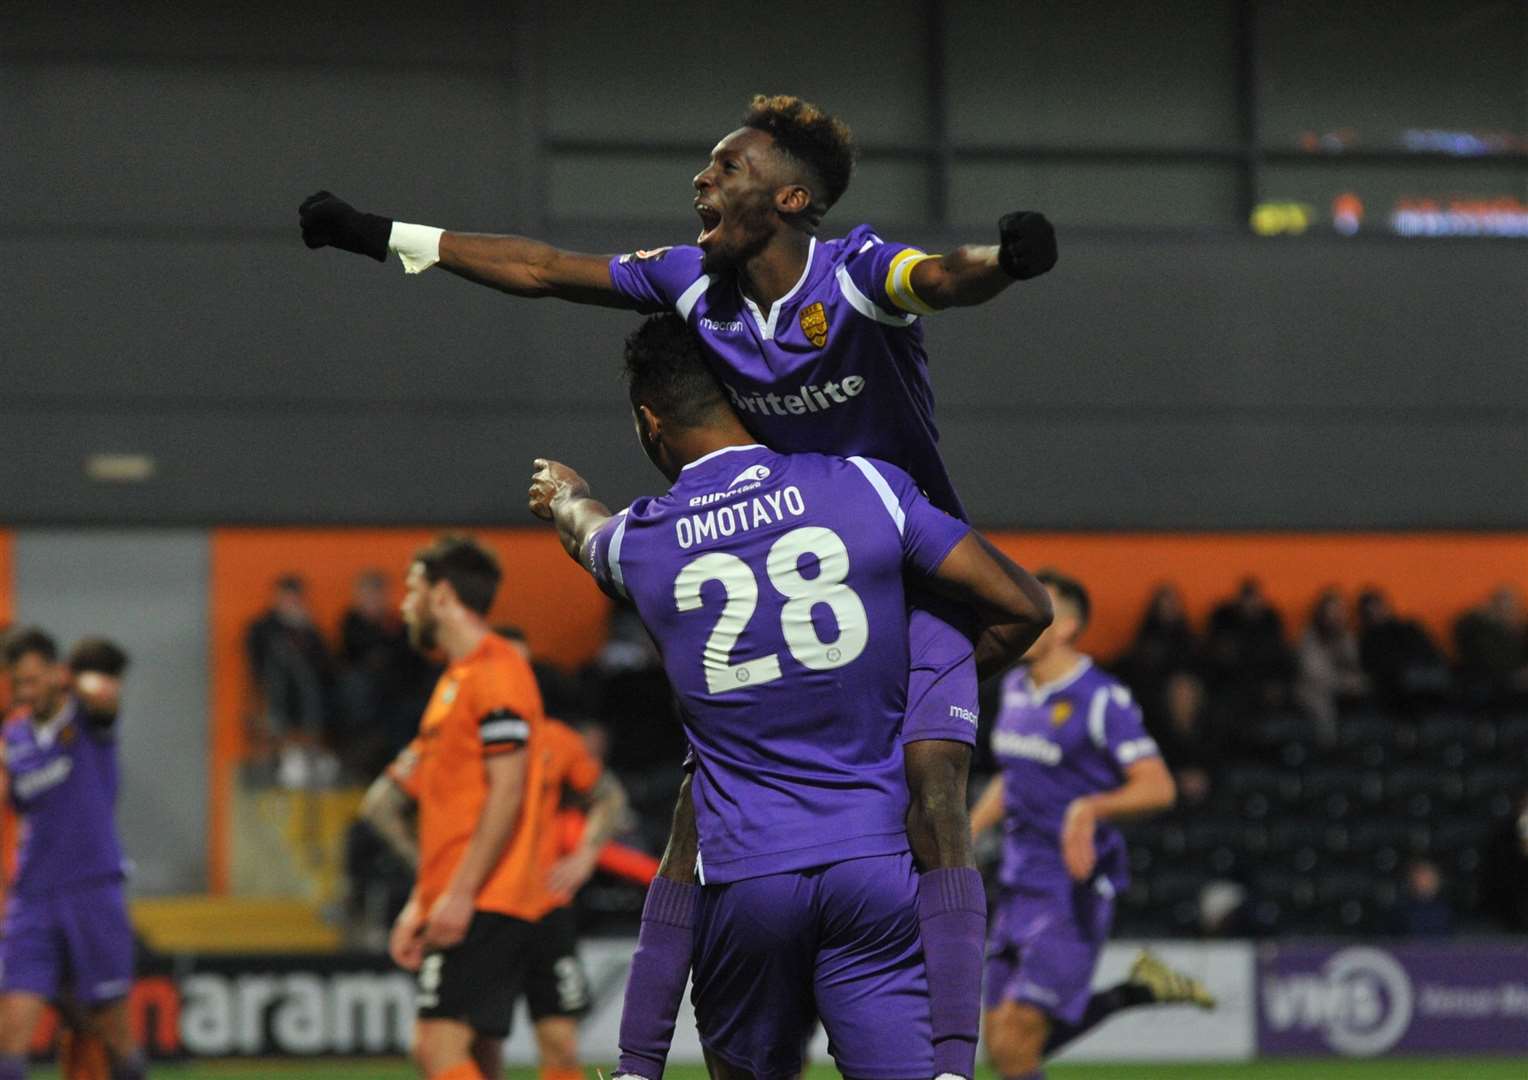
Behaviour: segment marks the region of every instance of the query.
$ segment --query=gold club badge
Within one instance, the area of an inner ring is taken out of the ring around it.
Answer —
[[[1051,722],[1053,726],[1058,727],[1064,725],[1074,712],[1072,702],[1062,701],[1053,704],[1051,708]]]
[[[802,311],[799,320],[803,332],[815,347],[821,348],[826,345],[828,330],[828,324],[823,304],[819,302],[815,302]]]

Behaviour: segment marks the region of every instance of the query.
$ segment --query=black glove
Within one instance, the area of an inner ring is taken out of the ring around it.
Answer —
[[[1026,280],[1044,274],[1055,266],[1058,255],[1054,228],[1041,212],[1030,211],[1016,211],[1006,215],[999,221],[999,264],[1008,275],[1018,280]]]
[[[362,213],[327,191],[321,191],[307,198],[299,208],[300,224],[304,242],[309,249],[332,246],[382,261],[386,260],[393,220],[373,214]]]

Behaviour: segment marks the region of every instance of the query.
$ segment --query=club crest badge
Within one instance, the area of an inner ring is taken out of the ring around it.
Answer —
[[[1073,714],[1073,704],[1064,700],[1053,704],[1051,708],[1051,722],[1054,727],[1062,727]]]
[[[817,302],[810,305],[802,311],[799,321],[804,334],[813,345],[818,348],[824,347],[827,341],[828,333],[828,323],[822,302]]]

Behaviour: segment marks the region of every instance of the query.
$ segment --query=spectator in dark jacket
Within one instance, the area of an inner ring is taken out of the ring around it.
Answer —
[[[1516,588],[1503,584],[1495,589],[1485,603],[1465,613],[1455,622],[1454,633],[1461,687],[1472,703],[1484,705],[1510,704],[1528,698],[1528,620],[1525,615],[1521,596]]]
[[[293,573],[276,580],[271,607],[247,629],[246,649],[264,733],[274,742],[279,759],[278,778],[285,786],[302,787],[310,781],[316,765],[322,773],[329,772],[330,759],[314,756],[329,730],[333,669],[329,649],[314,623],[308,606],[305,581]]]
[[[1419,622],[1396,615],[1385,593],[1376,587],[1368,587],[1358,595],[1359,660],[1380,704],[1392,710],[1405,710],[1412,705],[1434,703],[1446,697],[1451,688],[1451,674],[1443,654]]]
[[[1268,602],[1256,578],[1248,577],[1241,584],[1236,595],[1220,604],[1212,613],[1206,632],[1206,657],[1212,690],[1235,701],[1240,708],[1251,709],[1281,704],[1285,697],[1285,691],[1293,666],[1281,616]]]
[[[1165,706],[1162,696],[1169,679],[1178,672],[1195,672],[1198,663],[1199,643],[1187,616],[1181,594],[1175,585],[1163,583],[1154,590],[1129,649],[1116,663],[1120,676],[1130,687],[1148,714],[1163,711]]]

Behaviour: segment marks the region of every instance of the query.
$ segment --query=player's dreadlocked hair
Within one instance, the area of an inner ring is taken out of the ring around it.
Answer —
[[[855,152],[852,133],[845,123],[812,104],[792,95],[754,95],[742,125],[770,134],[780,150],[808,167],[821,182],[822,188],[813,192],[823,211],[835,204],[847,190],[854,166]]]
[[[1085,587],[1076,579],[1064,574],[1053,568],[1044,568],[1035,573],[1035,577],[1038,582],[1052,589],[1075,610],[1079,624],[1078,633],[1085,629],[1090,619],[1091,609],[1090,597]]]
[[[717,410],[725,408],[727,404],[722,388],[706,364],[696,337],[684,320],[676,314],[668,313],[649,317],[626,339],[624,353],[624,372],[632,405],[645,404],[665,421],[679,427],[702,427]]]

